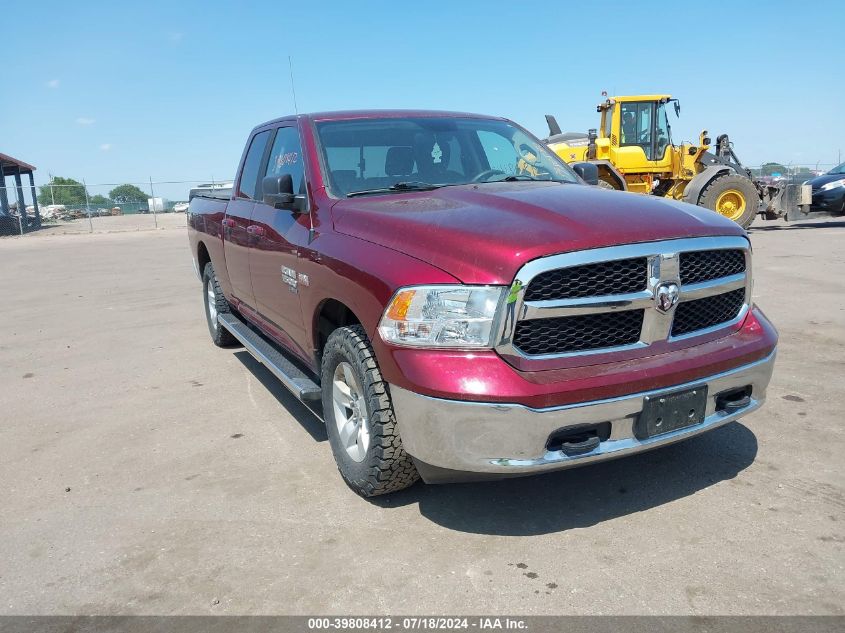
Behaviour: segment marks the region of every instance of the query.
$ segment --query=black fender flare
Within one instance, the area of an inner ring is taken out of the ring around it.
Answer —
[[[614,178],[621,187],[621,190],[626,191],[628,190],[627,183],[621,172],[608,160],[589,160],[589,162],[597,166],[600,172],[605,169],[611,173]]]
[[[708,166],[701,172],[691,179],[684,189],[682,199],[686,202],[697,205],[702,192],[707,185],[716,178],[722,175],[729,174],[738,173],[729,166],[722,164]]]

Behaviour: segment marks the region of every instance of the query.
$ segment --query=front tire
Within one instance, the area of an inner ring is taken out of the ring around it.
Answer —
[[[206,319],[210,335],[215,345],[219,347],[226,347],[234,345],[237,341],[230,332],[220,325],[218,321],[218,314],[231,312],[228,302],[223,294],[216,277],[212,264],[210,262],[205,265],[203,272],[203,294]]]
[[[757,214],[759,203],[759,195],[753,182],[747,178],[736,174],[727,174],[713,179],[703,190],[698,201],[698,205],[712,210],[732,220],[744,228],[748,228]]]
[[[341,476],[358,495],[369,497],[399,491],[412,485],[419,477],[411,457],[405,452],[398,431],[387,383],[383,380],[370,343],[362,327],[357,325],[337,329],[329,337],[324,350],[321,370],[322,400],[328,438]]]

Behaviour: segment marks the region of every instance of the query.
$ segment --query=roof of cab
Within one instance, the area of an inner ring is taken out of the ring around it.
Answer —
[[[426,117],[437,118],[476,118],[485,119],[504,120],[506,118],[472,113],[432,110],[370,109],[368,110],[345,110],[298,114],[281,117],[258,125],[255,129],[261,128],[285,121],[304,118],[313,121],[326,121],[360,119],[406,118],[411,117],[422,118]]]
[[[641,95],[632,95],[612,96],[607,98],[619,102],[646,102],[659,101],[665,99],[671,99],[671,95],[667,94],[645,94]]]

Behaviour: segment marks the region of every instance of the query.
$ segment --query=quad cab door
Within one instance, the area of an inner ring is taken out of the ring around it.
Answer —
[[[238,179],[233,189],[233,196],[227,205],[226,215],[223,222],[224,255],[228,274],[235,299],[255,309],[255,300],[249,266],[249,253],[252,237],[248,231],[251,222],[255,201],[260,194],[259,183],[259,175],[268,147],[271,131],[265,130],[254,135],[249,144]]]
[[[307,288],[310,282],[300,269],[301,249],[307,249],[309,241],[310,221],[307,204],[300,210],[279,209],[258,199],[255,204],[249,229],[254,238],[249,257],[249,263],[257,310],[261,316],[280,331],[272,332],[305,359],[309,358],[301,309],[300,293]],[[268,176],[280,177],[289,174],[292,178],[294,194],[306,195],[305,171],[299,132],[295,122],[291,121],[276,129],[268,156],[260,175],[259,182]]]

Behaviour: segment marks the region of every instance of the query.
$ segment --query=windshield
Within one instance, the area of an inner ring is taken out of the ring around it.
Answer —
[[[828,172],[828,174],[834,175],[839,174],[845,174],[845,163],[843,163],[835,167]]]
[[[537,180],[575,183],[578,179],[573,171],[539,141],[521,128],[507,121],[451,117],[361,119],[317,123],[317,132],[328,174],[328,183],[332,192],[339,196],[432,188],[443,186],[511,180]]]

